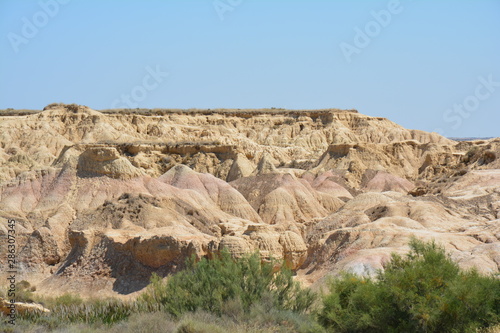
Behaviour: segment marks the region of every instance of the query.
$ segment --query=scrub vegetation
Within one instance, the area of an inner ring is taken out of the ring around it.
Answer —
[[[318,295],[293,280],[293,272],[274,261],[262,263],[257,253],[234,260],[225,250],[217,258],[188,261],[186,269],[165,279],[155,275],[144,293],[133,302],[125,302],[114,299],[84,300],[77,296],[68,294],[55,298],[36,298],[31,292],[29,283],[23,283],[25,301],[39,302],[52,311],[45,314],[37,313],[25,314],[18,317],[14,326],[1,322],[0,327],[1,332],[37,332],[42,331],[65,332],[250,332],[497,332],[500,321],[500,279],[496,276],[484,276],[473,270],[463,271],[449,258],[444,249],[433,242],[427,243],[413,239],[410,243],[410,252],[405,256],[394,255],[386,268],[374,277],[362,277],[346,273],[329,281],[327,291]]]

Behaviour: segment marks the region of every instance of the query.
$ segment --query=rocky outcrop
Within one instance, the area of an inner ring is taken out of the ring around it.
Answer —
[[[255,166],[242,154],[237,154],[236,158],[232,164],[227,177],[226,181],[228,182],[244,177],[250,176],[255,169]]]
[[[94,147],[96,148],[91,148],[85,151],[79,156],[77,169],[78,171],[78,176],[82,177],[103,176],[120,179],[128,179],[137,177],[144,174],[141,170],[135,167],[125,158],[121,157],[117,150],[115,148],[107,147]]]
[[[314,218],[325,216],[341,207],[344,203],[342,200],[329,193],[317,191],[306,181],[298,178],[290,173],[268,173],[239,179],[231,183],[248,201],[266,223],[287,226],[297,231],[298,226],[295,224],[308,221]]]
[[[188,167],[184,165],[177,165],[159,178],[160,181],[173,186],[177,188],[193,190],[200,194],[218,206],[222,210],[227,213],[254,222],[261,222],[261,218],[249,204],[240,192],[239,192],[225,182],[209,174],[200,174],[192,170]]]
[[[265,110],[200,110],[188,112],[181,110],[156,110],[152,112],[143,112],[118,114],[111,111],[102,113],[83,106],[55,104],[36,114],[3,117],[0,126],[0,160],[3,160],[0,178],[6,181],[24,172],[49,165],[59,157],[64,147],[79,144],[102,144],[119,147],[121,157],[128,159],[134,166],[140,168],[149,175],[157,177],[165,172],[172,162],[186,164],[196,171],[209,172],[225,180],[238,153],[242,154],[255,166],[265,152],[280,165],[294,160],[316,159],[332,144],[356,144],[361,142],[384,144],[396,141],[414,140],[423,144],[449,145],[453,142],[435,134],[407,130],[385,119],[370,117],[349,110],[287,111]],[[110,167],[112,176],[116,169],[131,169],[119,159],[118,165]],[[97,171],[106,173],[111,172],[101,164]],[[84,160],[84,171],[95,171],[91,165],[87,168]],[[210,156],[210,162],[200,156]],[[31,133],[26,138],[22,133]],[[228,165],[223,164],[229,160]]]
[[[258,252],[263,261],[277,260],[276,264],[280,265],[282,259],[284,264],[292,270],[296,270],[304,263],[307,253],[307,247],[301,236],[294,232],[290,231],[278,231],[274,228],[264,224],[251,224],[244,232],[237,235],[227,235],[223,236],[218,244],[212,244],[212,248],[217,249],[217,251],[227,250],[233,257],[238,258],[249,253]]]
[[[5,299],[0,297],[0,312],[7,316],[11,314],[17,315],[18,314],[25,314],[30,313],[34,314],[39,313],[47,313],[51,311],[40,304],[34,303],[17,302],[11,303]]]
[[[454,259],[463,267],[476,267],[482,272],[490,274],[499,270],[500,246],[500,238],[498,221],[480,222],[471,222],[462,217],[467,213],[461,203],[449,202],[445,203],[433,198],[414,198],[394,192],[368,193],[357,196],[337,212],[316,223],[309,233],[307,240],[309,254],[307,262],[302,266],[315,281],[327,272],[350,271],[357,274],[368,275],[374,274],[389,261],[391,252],[404,253],[408,250],[407,244],[410,238],[415,237],[428,241],[433,240],[444,246]]]
[[[264,154],[259,161],[257,167],[252,174],[253,175],[255,176],[260,175],[272,173],[277,173],[276,168],[274,164],[269,155],[265,154]]]
[[[415,188],[415,184],[403,178],[395,176],[383,171],[379,171],[367,170],[363,176],[361,183],[362,189],[367,192],[382,192],[393,191],[397,192],[406,193]]]
[[[359,274],[372,274],[389,260],[391,252],[404,253],[410,236],[436,241],[444,245],[460,265],[494,273],[499,271],[500,217],[500,139],[455,142],[434,134],[405,129],[386,119],[366,116],[352,110],[152,110],[96,111],[84,106],[54,104],[37,113],[23,112],[0,117],[0,217],[15,219],[20,264],[19,273],[37,281],[38,293],[89,292],[88,296],[130,295],[140,291],[148,284],[152,272],[166,276],[183,268],[186,257],[209,258],[226,249],[235,258],[257,251],[261,260],[284,264],[294,270],[298,279],[307,283],[321,283],[326,276],[346,270]],[[0,250],[0,267],[5,267],[5,251]],[[8,230],[0,224],[0,237]]]

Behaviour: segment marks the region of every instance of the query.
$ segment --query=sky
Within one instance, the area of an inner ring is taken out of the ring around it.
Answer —
[[[385,117],[407,128],[436,132],[449,137],[500,137],[500,1],[471,0],[437,1],[411,0],[370,1],[260,0],[38,0],[0,0],[0,108],[40,109],[53,102],[84,104],[94,109],[123,108],[263,108],[312,109],[335,108],[353,109],[370,116]]]

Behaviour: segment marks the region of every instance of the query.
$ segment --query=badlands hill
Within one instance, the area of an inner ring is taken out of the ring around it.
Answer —
[[[38,112],[12,112],[0,114],[0,220],[17,220],[19,275],[37,285],[38,291],[44,293],[78,292],[85,295],[131,295],[146,287],[152,272],[165,276],[182,268],[188,256],[211,257],[225,247],[236,257],[258,250],[263,260],[278,258],[295,271],[298,279],[308,284],[319,285],[327,275],[346,270],[360,274],[371,274],[384,267],[392,252],[404,253],[411,235],[426,240],[434,239],[445,247],[462,267],[476,267],[484,273],[498,273],[500,266],[500,139],[455,142],[433,133],[406,129],[386,119],[365,116],[354,110],[106,110],[100,113],[85,106],[53,104]],[[6,272],[6,252],[2,245],[0,257],[1,270]],[[1,222],[0,235],[5,239],[7,223]]]

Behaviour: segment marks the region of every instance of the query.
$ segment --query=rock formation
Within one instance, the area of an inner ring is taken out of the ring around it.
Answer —
[[[19,314],[34,313],[32,314],[39,313],[46,313],[51,311],[47,309],[40,304],[34,303],[16,302],[12,303],[0,297],[0,312],[7,316],[11,314],[12,309],[14,309],[16,315]]]
[[[361,274],[371,274],[384,267],[392,252],[404,253],[410,236],[437,241],[445,246],[462,267],[476,267],[484,272],[497,273],[500,268],[500,139],[455,142],[433,133],[405,129],[386,119],[366,116],[354,110],[105,110],[100,112],[76,105],[54,104],[37,113],[0,115],[0,220],[15,219],[18,245],[19,275],[37,284],[38,293],[61,293],[68,291],[98,295],[129,295],[144,289],[153,271],[164,276],[181,269],[188,257],[212,257],[226,248],[235,258],[257,250],[264,262],[275,259],[294,270],[298,279],[309,284],[321,283],[326,276],[345,270]],[[0,262],[3,271],[6,256],[2,247]],[[0,236],[5,237],[7,229],[2,221]]]

